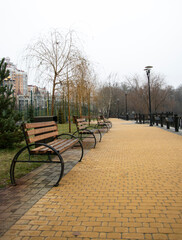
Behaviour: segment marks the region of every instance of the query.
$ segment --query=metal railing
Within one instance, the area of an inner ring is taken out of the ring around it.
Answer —
[[[160,126],[161,127],[166,126],[167,129],[170,129],[170,127],[173,127],[177,133],[180,130],[178,129],[182,129],[182,116],[180,115],[175,114],[171,113],[162,113],[158,114],[156,113],[151,115],[152,121],[152,125]],[[135,119],[136,123],[142,124],[151,122],[150,121],[150,115],[146,114],[140,114],[140,113],[135,115]]]

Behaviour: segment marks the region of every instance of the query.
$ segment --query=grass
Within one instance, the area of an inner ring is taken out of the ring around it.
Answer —
[[[0,149],[0,188],[2,188],[10,184],[10,173],[9,175],[10,167],[11,163],[14,156],[20,149],[26,145],[24,140],[22,143],[16,146],[12,149]],[[31,171],[32,170],[40,166],[42,164],[40,163],[24,163],[22,164],[17,164],[16,167],[16,178],[19,178],[25,175]],[[68,133],[69,129],[69,125],[67,123],[65,124],[59,124],[58,126],[59,134],[64,133]],[[21,158],[26,159],[24,158],[28,159],[28,153],[26,150],[21,156]],[[77,130],[75,124],[72,124],[71,127],[71,131],[72,133]],[[33,156],[34,160],[38,160],[43,158],[45,156]]]

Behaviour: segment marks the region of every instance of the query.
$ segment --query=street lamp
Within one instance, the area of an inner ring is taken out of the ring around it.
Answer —
[[[151,105],[151,101],[150,86],[150,70],[154,67],[150,66],[146,66],[144,70],[145,70],[147,75],[148,81],[148,88],[149,102],[149,107],[150,121],[150,126],[153,126],[152,121]]]
[[[119,119],[119,97],[117,100],[117,113]]]
[[[126,116],[126,120],[128,120],[128,116],[127,103],[127,92],[125,92],[125,108]]]

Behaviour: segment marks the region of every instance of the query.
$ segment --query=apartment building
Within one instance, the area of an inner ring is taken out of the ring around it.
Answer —
[[[10,74],[9,78],[13,84],[13,88],[14,90],[15,96],[20,95],[27,95],[27,82],[28,80],[27,73],[22,70],[17,69],[16,65],[15,65],[9,60],[11,59],[7,57],[5,60],[7,64],[7,70],[9,70]]]
[[[28,95],[30,100],[30,104],[31,103],[36,107],[38,107],[45,108],[47,105],[48,92],[44,86],[44,88],[38,87],[35,85],[28,85]]]
[[[9,88],[12,87],[12,90],[16,91],[15,90],[15,80],[12,80],[10,76],[8,76],[8,77],[4,79],[3,84],[4,86],[8,86]]]
[[[28,80],[27,73],[23,71],[18,69],[15,64],[14,64],[9,60],[11,59],[7,57],[5,60],[7,64],[7,68],[11,74],[4,80],[3,84],[13,88],[16,99],[17,108],[21,111],[27,110],[29,105],[33,105],[35,109],[39,108],[43,109],[47,107],[47,102],[49,93],[48,92],[45,87],[43,88],[39,87],[35,85],[28,85]]]

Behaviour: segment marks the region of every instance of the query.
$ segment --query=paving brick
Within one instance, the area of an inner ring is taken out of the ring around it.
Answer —
[[[34,230],[47,231],[45,230],[49,231],[47,230],[52,230],[52,226],[46,226],[44,225],[40,226],[36,225],[38,226],[34,225],[34,227],[38,227],[36,229],[32,229],[30,230]]]
[[[121,234],[119,233],[107,233],[107,239],[121,239]]]
[[[136,233],[123,233],[122,236],[122,238],[131,239],[144,239],[144,234]]]
[[[118,232],[122,233],[125,232],[125,233],[129,231],[129,229],[130,229],[132,228],[120,227],[115,227],[114,232]],[[134,227],[133,229],[135,229]]]
[[[22,230],[29,230],[31,227],[31,225],[23,225],[25,224],[21,225],[15,224],[17,225],[13,225],[11,228],[11,229]]]
[[[167,233],[165,234],[169,233],[173,233],[175,231],[173,229],[169,228],[158,228],[159,233]]]
[[[182,238],[182,234],[168,234],[168,236],[169,240],[181,240]]]
[[[137,228],[137,232],[140,233],[152,233],[150,234],[154,233],[158,233],[158,229],[156,228]]]
[[[123,224],[122,222],[122,227],[141,227],[144,225],[142,223],[130,222],[124,222]]]
[[[51,237],[55,235],[55,231],[49,231],[46,230],[42,231],[43,232],[39,235],[41,236],[48,237],[52,236]]]
[[[152,235],[154,240],[168,240],[168,238],[167,234],[154,234]],[[150,237],[150,239],[151,239],[151,238]]]
[[[114,232],[114,228],[112,227],[94,227],[94,231],[97,232]]]
[[[55,226],[51,228],[53,229],[51,230],[56,231],[71,231],[72,227],[73,226]]]
[[[41,231],[21,231],[19,235],[22,236],[40,236]]]
[[[173,231],[175,233],[181,233],[182,235],[182,228],[174,228]]]

